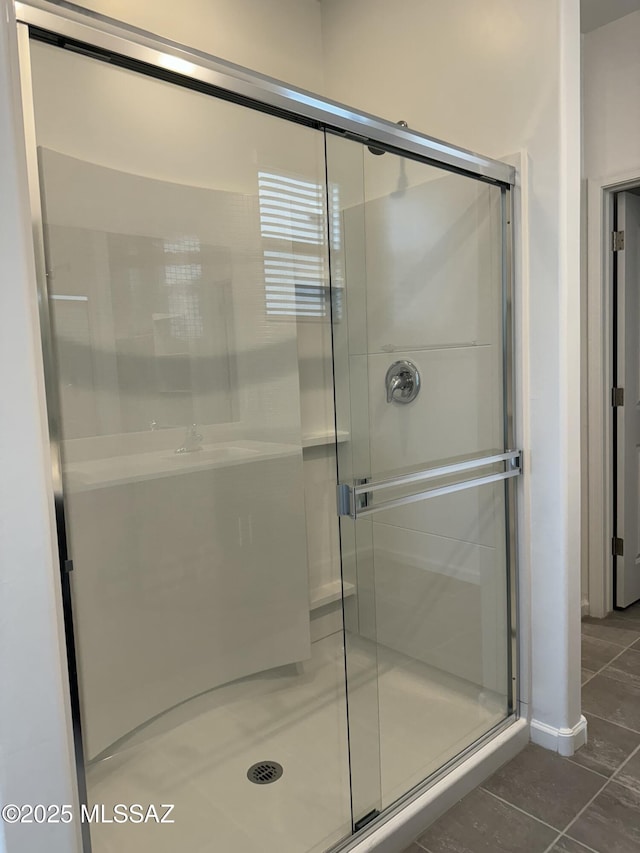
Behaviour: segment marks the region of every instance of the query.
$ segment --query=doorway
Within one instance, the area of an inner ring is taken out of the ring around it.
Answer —
[[[639,521],[640,501],[638,477],[640,472],[640,426],[637,400],[640,396],[640,344],[637,319],[640,315],[640,267],[639,262],[640,240],[640,191],[631,189],[615,195],[614,224],[611,247],[613,255],[613,351],[612,355],[613,377],[611,406],[613,418],[613,454],[612,458],[613,478],[613,595],[615,608],[623,609],[640,600],[640,526]]]
[[[583,568],[583,602],[591,616],[602,618],[612,611],[628,607],[638,600],[636,557],[638,521],[634,514],[637,504],[633,474],[637,467],[633,419],[637,372],[634,356],[637,351],[636,333],[630,320],[637,306],[636,287],[629,284],[637,281],[637,250],[636,221],[640,174],[636,171],[599,180],[589,180],[587,188],[587,306],[586,348],[588,454],[584,470],[587,487],[587,564]]]

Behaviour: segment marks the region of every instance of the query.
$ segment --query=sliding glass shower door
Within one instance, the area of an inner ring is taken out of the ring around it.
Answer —
[[[89,807],[133,803],[174,805],[170,825],[94,822],[88,826],[93,853],[225,850],[234,853],[324,851],[351,830],[339,552],[335,503],[335,453],[323,134],[313,129],[49,44],[33,41],[31,59],[53,358],[52,411],[58,411],[67,542],[74,570],[63,579],[70,585],[83,758]]]
[[[155,70],[141,63],[36,29],[21,47],[33,88],[33,163],[42,229],[42,315],[74,716],[81,796],[109,818],[116,804],[173,805],[171,824],[94,821],[83,824],[85,852],[325,853],[498,726],[514,711],[513,599],[513,481],[520,461],[511,444],[508,190],[338,135],[322,122],[275,114],[173,73],[164,53]]]
[[[507,292],[504,259],[505,191],[499,187],[448,172],[327,133],[328,181],[343,203],[332,224],[331,264],[335,287],[342,289],[343,314],[334,321],[334,364],[338,429],[351,437],[338,447],[343,572],[358,594],[345,602],[354,821],[365,822],[505,719],[512,710],[509,605],[508,481],[518,473],[517,458],[510,445],[505,368]]]

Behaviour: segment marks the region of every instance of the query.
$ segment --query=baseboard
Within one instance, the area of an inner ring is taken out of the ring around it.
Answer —
[[[587,743],[587,721],[583,715],[573,728],[557,728],[533,719],[530,724],[530,733],[532,742],[547,749],[557,752],[561,755],[567,757],[573,755],[575,751]]]
[[[408,803],[398,812],[360,841],[348,843],[339,849],[341,853],[396,853],[408,847],[415,838],[447,810],[525,748],[529,740],[529,726],[525,719],[518,719],[452,771],[443,779]]]

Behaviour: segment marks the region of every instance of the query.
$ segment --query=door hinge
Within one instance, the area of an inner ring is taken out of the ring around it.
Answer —
[[[621,231],[612,231],[612,243],[611,247],[613,252],[624,250],[624,241],[625,233],[622,229]]]
[[[623,548],[623,539],[619,537],[612,537],[612,555],[617,557],[621,557],[624,555]]]
[[[68,573],[72,572],[74,568],[72,559],[66,559],[64,562],[63,569],[64,573]]]
[[[612,387],[612,401],[611,403],[612,407],[620,407],[624,406],[624,388],[620,387]]]

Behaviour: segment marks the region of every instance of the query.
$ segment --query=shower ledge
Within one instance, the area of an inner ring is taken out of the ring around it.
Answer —
[[[338,444],[349,440],[349,432],[345,430],[341,430],[325,429],[326,430],[303,434],[302,439],[302,444],[303,448],[307,448],[332,444],[337,440]]]
[[[338,579],[325,584],[310,591],[310,610],[312,611],[324,606],[340,600],[343,596],[346,597],[354,595],[356,590],[355,585],[346,581],[344,582]]]
[[[243,440],[202,445],[202,450],[179,454],[170,449],[74,462],[64,466],[65,485],[72,492],[80,492],[181,475],[208,470],[251,464],[298,455],[301,449],[299,445]]]

